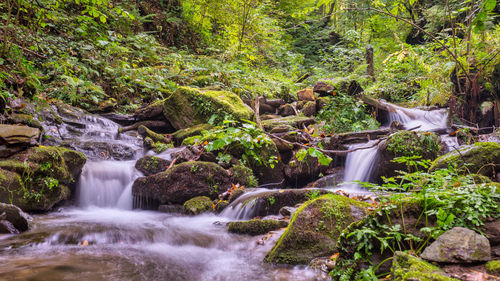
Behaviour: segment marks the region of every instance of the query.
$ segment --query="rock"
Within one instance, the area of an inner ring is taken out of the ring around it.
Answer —
[[[135,168],[140,171],[146,176],[152,175],[157,173],[164,172],[170,164],[171,162],[167,160],[154,156],[144,156],[137,161],[135,165]]]
[[[170,154],[172,159],[175,159],[176,163],[179,164],[185,162],[191,161],[196,159],[196,156],[191,149],[187,147],[182,147],[184,148],[179,148],[175,151]]]
[[[297,97],[299,101],[314,101],[316,98],[312,89],[308,88],[304,89],[303,89],[297,92]]]
[[[316,102],[312,101],[308,101],[302,108],[302,112],[305,116],[309,117],[317,115],[316,114]]]
[[[489,274],[491,274],[500,277],[500,260],[494,260],[486,263],[486,268]]]
[[[288,222],[285,221],[271,220],[254,219],[247,221],[242,221],[230,222],[227,227],[228,231],[231,233],[243,234],[252,235],[252,236],[265,234],[271,231],[280,229],[288,226]]]
[[[137,130],[140,135],[144,138],[148,137],[152,139],[155,142],[157,142],[165,144],[169,144],[173,141],[172,140],[170,135],[167,135],[156,133],[147,127],[143,125],[140,125]]]
[[[151,176],[138,178],[133,185],[132,192],[134,196],[156,201],[160,204],[182,204],[192,198],[199,196],[206,196],[212,199],[216,199],[218,195],[230,188],[231,184],[228,172],[218,165],[210,162],[194,162],[193,161],[176,165],[166,171]]]
[[[0,144],[9,145],[22,145],[27,146],[35,144],[38,139],[40,135],[40,131],[39,129],[26,126],[14,125],[8,125],[0,124]]]
[[[158,211],[160,212],[167,213],[182,213],[184,212],[184,208],[183,205],[161,205],[158,207]]]
[[[205,196],[200,196],[191,199],[187,201],[183,204],[184,213],[192,215],[197,215],[206,212],[213,211],[213,204],[211,199]]]
[[[491,258],[491,250],[489,242],[487,238],[471,230],[460,227],[455,227],[441,235],[429,246],[424,251],[421,255],[423,259],[436,262],[451,263],[469,263],[483,261],[489,261]]]
[[[284,206],[286,207],[282,207],[279,211],[279,214],[285,217],[289,217],[293,215],[298,208],[294,207]]]
[[[130,160],[135,158],[137,150],[137,147],[123,143],[111,142],[88,140],[79,140],[73,139],[69,141],[63,141],[61,145],[70,149],[84,152],[89,158],[89,159],[96,160],[114,159],[115,160]]]
[[[313,90],[314,92],[319,94],[320,97],[327,96],[331,95],[333,93],[334,89],[333,85],[327,82],[323,81],[319,81],[314,85]]]
[[[85,154],[60,147],[33,147],[23,152],[10,157],[10,158],[0,161],[0,202],[11,203],[19,207],[24,211],[47,211],[60,202],[69,198],[71,192],[69,187],[72,187],[79,176],[86,161]]]
[[[485,235],[488,239],[490,241],[490,245],[493,246],[500,245],[500,219],[496,219],[485,223],[481,230],[483,230]]]
[[[29,224],[33,219],[29,215],[25,213],[19,208],[13,205],[9,204],[0,203],[0,221],[8,221],[10,224],[8,228],[6,223],[5,227],[3,232],[0,226],[0,233],[7,233],[11,233],[12,227],[18,232],[23,232],[29,230]],[[8,229],[10,231],[4,231]]]
[[[213,128],[213,126],[208,124],[200,124],[194,126],[179,130],[172,134],[173,141],[176,146],[180,146],[185,139],[191,137],[198,135],[201,135],[202,131],[207,131]]]
[[[262,103],[260,104],[259,105],[259,113],[262,114],[275,114],[277,110],[278,109],[268,104]]]
[[[287,126],[287,125],[297,129],[301,130],[305,127],[306,127],[315,123],[315,122],[314,118],[299,116],[290,116],[286,117],[278,118],[267,120],[262,121],[262,125],[263,127],[266,131],[270,131],[276,127]]]
[[[13,113],[9,115],[8,119],[11,124],[20,124],[31,127],[39,129],[41,131],[43,131],[43,128],[42,123],[33,116],[27,114],[23,114]]]
[[[396,157],[409,156],[420,156],[424,159],[432,160],[436,158],[441,150],[440,142],[441,144],[440,136],[434,133],[406,131],[400,131],[389,136],[389,138],[381,143],[378,147],[379,152],[378,159],[373,171],[376,171],[373,176],[377,179],[383,176],[386,177],[390,177],[398,175],[397,171],[407,171],[407,165],[403,163],[396,163],[391,161]]]
[[[393,264],[391,270],[391,280],[410,281],[448,281],[459,280],[452,278],[448,277],[443,270],[420,259],[416,257],[410,255],[403,252],[395,252],[393,260]]]
[[[295,115],[295,111],[292,105],[290,104],[286,104],[281,106],[280,106],[278,110],[279,110],[279,115],[283,116],[283,117]]]
[[[139,120],[143,120],[158,119],[158,117],[163,116],[163,105],[162,101],[156,101],[156,102],[140,108],[134,113],[134,117]]]
[[[316,112],[320,112],[330,101],[330,99],[326,97],[321,97],[316,100]]]
[[[162,101],[163,107],[163,115],[172,125],[176,130],[187,128],[196,125],[206,123],[213,114],[231,115],[233,118],[251,120],[254,113],[251,108],[246,105],[238,96],[230,92],[222,91],[207,91],[186,87],[180,87],[169,97]]]
[[[333,187],[341,183],[342,183],[344,176],[344,169],[342,168],[336,168],[333,174],[325,175],[327,176],[322,177],[314,182],[307,185],[308,188],[328,188]]]
[[[219,200],[215,206],[214,209],[215,212],[218,213],[222,212],[229,204],[229,201],[225,200]]]
[[[500,144],[492,142],[478,142],[473,145],[463,146],[458,149],[458,151],[455,150],[445,155],[440,157],[433,162],[429,170],[432,172],[439,169],[446,168],[451,164],[456,165],[459,170],[463,173],[481,174],[490,177],[494,177],[496,174],[500,165]],[[468,164],[465,168],[464,164]]]
[[[288,227],[275,245],[267,254],[265,258],[266,262],[274,263],[297,264],[308,264],[315,258],[329,256],[336,251],[336,245],[341,231],[351,223],[360,220],[366,216],[368,204],[350,199],[339,195],[329,194],[307,202],[298,209],[293,216]]]
[[[308,155],[303,161],[297,160],[295,156],[292,159],[284,168],[284,173],[288,184],[298,188],[302,187],[311,182],[317,179],[320,173],[321,168],[317,158],[312,157]],[[323,166],[323,168],[327,169],[327,166]]]
[[[239,184],[244,187],[248,188],[257,187],[258,185],[258,181],[253,174],[252,170],[249,168],[242,165],[236,165],[229,169],[230,173],[232,174],[231,179],[232,177],[232,183],[235,184]]]

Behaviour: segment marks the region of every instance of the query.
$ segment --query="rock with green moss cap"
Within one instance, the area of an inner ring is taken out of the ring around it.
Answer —
[[[500,277],[500,260],[494,260],[486,263],[486,268],[489,274],[495,275]]]
[[[153,156],[148,155],[141,158],[136,162],[135,167],[136,169],[140,171],[146,176],[147,176],[159,173],[165,171],[170,164],[171,162],[167,160],[154,156]]]
[[[60,147],[34,147],[15,155],[7,159],[0,161],[0,202],[11,203],[19,207],[24,211],[46,211],[62,201],[68,199],[71,193],[70,189],[78,178],[86,161],[86,157],[82,153]]]
[[[395,252],[393,260],[393,264],[391,269],[390,280],[407,281],[457,281],[459,280],[447,276],[445,272],[439,268],[420,259],[403,252]]]
[[[265,120],[261,122],[263,127],[266,131],[271,131],[275,128],[277,127],[290,126],[297,129],[302,129],[307,126],[315,123],[315,122],[314,118],[301,116],[289,116],[285,117],[277,118],[266,120]]]
[[[216,199],[219,195],[231,187],[231,180],[227,171],[215,163],[198,161],[192,161],[176,165],[166,171],[146,177],[138,178],[133,185],[132,192],[134,196],[154,201],[160,204],[182,204],[192,198],[199,196],[206,196],[212,199]]]
[[[251,108],[246,105],[237,95],[226,91],[208,91],[186,87],[180,87],[169,97],[162,101],[163,105],[163,115],[177,130],[187,128],[196,125],[206,123],[215,114],[220,114],[222,118],[229,116],[238,120],[244,119],[251,120],[254,114]]]
[[[376,171],[374,177],[378,178],[383,176],[390,177],[398,175],[397,171],[407,171],[407,166],[403,163],[396,163],[392,161],[397,157],[410,157],[417,156],[423,159],[434,160],[438,155],[441,150],[441,144],[440,136],[434,133],[424,132],[400,131],[393,134],[385,141],[380,144],[378,148],[379,152],[379,157],[376,165],[373,170]]]
[[[203,196],[199,196],[186,201],[183,205],[183,209],[186,214],[195,215],[211,211],[213,211],[213,205],[212,201],[209,197]]]
[[[183,141],[187,138],[199,135],[204,131],[205,131],[209,130],[213,128],[213,126],[209,124],[201,124],[193,126],[183,129],[181,129],[172,134],[172,137],[175,145],[177,146],[181,145]]]
[[[280,229],[288,226],[288,222],[285,221],[273,220],[253,219],[248,221],[242,221],[230,222],[227,227],[229,232],[233,233],[251,235],[255,236],[256,235],[260,235],[265,234],[271,231]]]
[[[458,149],[436,159],[430,168],[430,171],[433,171],[451,166],[457,165],[457,168],[464,173],[472,173],[481,174],[490,177],[494,177],[499,170],[500,162],[500,144],[492,142],[478,142],[473,145],[463,146]]]
[[[241,165],[236,165],[229,169],[229,170],[232,175],[232,183],[235,184],[239,184],[244,187],[249,188],[255,187],[258,185],[258,181],[254,175],[252,170],[249,168],[245,166]]]
[[[290,222],[290,224],[271,250],[267,254],[265,258],[266,262],[282,264],[308,264],[315,258],[327,256],[335,253],[337,241],[342,230],[352,223],[360,220],[367,215],[369,204],[353,200],[340,195],[328,194],[307,202],[300,207],[294,214]]]
[[[471,230],[461,227],[455,227],[441,235],[430,245],[426,248],[421,255],[423,259],[435,262],[450,263],[469,263],[485,261],[489,261],[491,258],[491,249],[490,244],[487,238]]]

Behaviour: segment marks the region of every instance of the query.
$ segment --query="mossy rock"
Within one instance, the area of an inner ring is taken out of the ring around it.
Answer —
[[[366,216],[369,204],[353,200],[340,195],[329,194],[307,202],[300,207],[294,214],[290,222],[290,224],[271,250],[267,254],[265,258],[266,262],[282,264],[308,264],[315,258],[327,256],[335,253],[337,241],[342,230],[352,223],[361,219]]]
[[[185,139],[195,136],[200,135],[203,131],[207,131],[213,128],[213,126],[209,124],[201,124],[183,129],[181,129],[173,133],[172,136],[175,145],[178,146],[182,144]]]
[[[252,170],[249,168],[245,166],[241,165],[236,165],[229,169],[229,170],[232,175],[232,183],[235,184],[239,184],[247,188],[250,188],[258,186],[258,181],[254,175]]]
[[[271,220],[254,219],[247,221],[242,221],[230,222],[227,227],[229,232],[234,233],[241,234],[254,235],[252,236],[265,234],[271,231],[280,229],[288,226],[288,222],[285,221]]]
[[[165,171],[168,166],[169,166],[170,162],[170,161],[154,156],[152,156],[148,155],[141,158],[136,162],[135,167],[136,169],[140,171],[146,176],[147,176],[159,173]]]
[[[402,252],[396,252],[393,259],[393,263],[391,271],[391,280],[410,281],[453,281],[458,279],[451,278],[446,275],[444,271],[437,267],[418,258]]]
[[[45,211],[49,210],[56,204],[70,197],[71,192],[69,187],[73,185],[78,178],[86,161],[86,157],[82,153],[60,147],[33,147],[22,153],[14,155],[8,159],[0,161],[0,202],[15,204],[24,211]]]
[[[478,142],[473,145],[464,146],[447,154],[440,157],[433,162],[429,170],[434,171],[456,165],[459,171],[465,174],[466,173],[480,174],[489,177],[494,177],[499,172],[500,162],[500,144],[492,142]]]
[[[212,200],[208,197],[204,196],[201,196],[190,199],[183,204],[184,213],[192,215],[197,215],[206,212],[212,211],[213,209],[213,205]]]
[[[315,123],[315,122],[314,118],[301,116],[286,116],[288,117],[284,117],[266,120],[262,121],[262,125],[265,130],[267,131],[271,131],[275,128],[277,127],[290,126],[296,129],[303,129],[304,126],[308,127],[307,126]]]
[[[244,119],[251,120],[254,113],[238,96],[230,92],[224,91],[207,91],[186,87],[180,87],[169,97],[163,101],[163,113],[165,117],[177,130],[187,128],[196,125],[206,123],[213,114],[218,114],[222,117],[230,116],[238,120]]]
[[[41,131],[43,131],[44,130],[41,122],[38,120],[33,116],[26,114],[20,114],[14,113],[9,116],[9,120],[11,123],[18,124],[22,124],[31,127],[37,128]]]
[[[496,276],[500,276],[500,260],[494,260],[486,263],[486,268],[489,274],[496,275]]]
[[[193,78],[191,84],[195,86],[201,87],[205,87],[213,84],[214,82],[214,80],[212,76],[208,75],[201,75]]]
[[[140,198],[148,199],[160,204],[182,204],[192,198],[199,196],[206,196],[212,199],[216,199],[222,193],[231,188],[231,180],[227,171],[215,163],[198,161],[191,161],[175,165],[166,171],[146,177],[139,178],[134,182],[132,190],[133,195]]]

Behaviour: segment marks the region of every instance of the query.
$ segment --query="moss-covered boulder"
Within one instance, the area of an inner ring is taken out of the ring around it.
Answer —
[[[402,252],[396,252],[393,259],[393,263],[391,271],[391,280],[406,281],[458,281],[458,279],[451,278],[447,276],[443,270],[418,258]]]
[[[274,220],[252,219],[254,220],[230,222],[227,227],[229,232],[234,233],[241,234],[254,235],[252,236],[265,234],[271,231],[280,229],[288,226],[288,222],[284,221]]]
[[[270,131],[277,127],[290,126],[297,129],[303,129],[304,126],[308,127],[307,126],[315,123],[315,122],[314,118],[301,116],[289,116],[285,117],[266,120],[262,121],[262,125],[263,127],[266,131]]]
[[[78,178],[86,161],[86,157],[82,153],[60,147],[34,147],[15,155],[7,159],[0,161],[0,202],[10,203],[20,207],[24,211],[46,211],[52,208],[56,204],[70,197],[70,189]]]
[[[494,260],[486,263],[486,268],[489,274],[496,275],[496,276],[500,276],[500,260]]]
[[[170,164],[170,161],[163,159],[159,157],[147,155],[141,158],[136,162],[135,167],[136,169],[140,171],[146,176],[147,176],[159,173],[165,171]]]
[[[219,197],[217,196],[232,187],[230,177],[227,171],[215,163],[198,161],[198,162],[191,161],[174,166],[166,171],[146,177],[138,178],[133,185],[132,192],[134,196],[154,201],[160,204],[182,204],[192,198],[199,196],[206,196],[213,200]]]
[[[192,215],[197,215],[206,212],[213,211],[213,204],[212,200],[208,197],[204,196],[199,196],[186,201],[183,205],[184,213]]]
[[[172,136],[175,145],[178,146],[182,144],[185,139],[191,137],[199,135],[204,131],[205,131],[209,130],[213,128],[213,126],[209,124],[199,124],[194,126],[183,129],[181,129],[173,133]]]
[[[456,165],[458,169],[464,173],[475,173],[484,175],[489,177],[493,177],[500,172],[500,144],[492,142],[478,142],[473,145],[464,146],[445,155],[440,157],[434,161],[429,171],[432,171]]]
[[[224,91],[208,91],[185,87],[180,87],[166,99],[162,101],[163,105],[163,114],[176,130],[187,128],[196,125],[206,123],[213,114],[218,114],[222,117],[227,116],[231,116],[236,119],[244,119],[251,120],[254,114],[251,108],[246,105],[238,96],[230,92]]]
[[[236,165],[229,169],[230,172],[232,176],[232,183],[237,184],[239,184],[244,187],[248,188],[257,187],[258,183],[258,181],[254,175],[252,170],[249,168],[245,166],[241,165]]]
[[[328,194],[307,202],[298,209],[293,216],[288,227],[274,246],[267,254],[265,258],[265,262],[291,264],[308,264],[315,258],[332,255],[336,250],[336,244],[341,231],[350,224],[361,219],[366,216],[368,204],[350,199],[341,195]]]
[[[405,164],[392,162],[396,157],[406,157],[419,156],[423,159],[435,160],[441,150],[441,141],[439,135],[434,133],[424,132],[401,131],[391,135],[391,136],[378,147],[379,153],[379,158],[374,169],[375,173],[373,176],[376,178],[383,176],[390,177],[397,175],[397,171],[407,171],[408,168]]]

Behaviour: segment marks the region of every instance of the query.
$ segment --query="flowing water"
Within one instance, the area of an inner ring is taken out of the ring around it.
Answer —
[[[231,234],[226,231],[226,223],[241,216],[224,216],[210,215],[188,216],[136,210],[132,210],[132,183],[141,174],[134,168],[135,160],[125,161],[112,160],[96,161],[94,150],[83,150],[92,156],[83,169],[77,189],[77,206],[61,209],[55,212],[34,216],[35,221],[30,231],[17,235],[0,235],[0,280],[121,280],[167,280],[171,281],[224,280],[329,280],[327,275],[301,267],[276,267],[263,262],[264,257],[282,232],[271,234],[263,245],[257,243],[262,237]],[[109,142],[129,146],[130,138],[121,139],[113,133],[118,125],[107,122],[90,122],[93,126],[86,126],[79,142],[86,142],[93,134],[99,139],[114,136]],[[169,159],[169,151],[159,156]],[[135,144],[136,156],[142,153]]]

